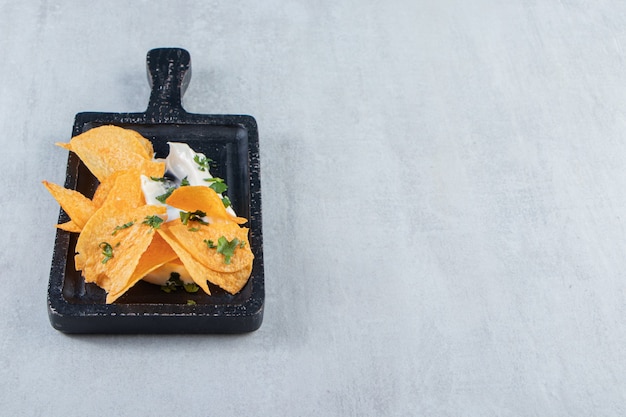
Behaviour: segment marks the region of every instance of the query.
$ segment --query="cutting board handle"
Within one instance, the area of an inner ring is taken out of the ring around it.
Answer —
[[[182,99],[191,78],[191,62],[189,52],[181,48],[157,48],[149,51],[146,58],[148,78],[151,89],[151,94],[146,114],[154,123],[163,123],[175,121],[183,117],[186,113],[182,106]]]

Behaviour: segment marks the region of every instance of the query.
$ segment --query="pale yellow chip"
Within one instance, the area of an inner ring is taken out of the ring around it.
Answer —
[[[96,208],[92,201],[77,191],[68,189],[53,183],[44,180],[43,183],[46,188],[68,215],[74,224],[80,231],[95,212]]]
[[[77,154],[81,160],[101,183],[107,177],[117,171],[140,167],[147,171],[158,170],[149,166],[159,166],[159,162],[152,161],[153,156],[152,147],[149,141],[134,131],[114,126],[108,125],[94,128],[72,138],[68,144],[58,143],[56,144]]]
[[[226,209],[220,197],[213,189],[203,186],[185,186],[177,188],[167,199],[166,203],[171,206],[188,212],[203,211],[212,222],[224,221],[233,222],[240,224],[246,223],[247,219],[231,215]]]

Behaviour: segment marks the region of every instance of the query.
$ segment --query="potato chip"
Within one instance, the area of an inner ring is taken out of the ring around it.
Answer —
[[[199,262],[178,243],[168,230],[168,223],[162,226],[158,231],[161,236],[171,247],[176,253],[191,276],[193,280],[206,294],[211,295],[207,282],[211,270]]]
[[[132,277],[141,257],[152,241],[155,234],[154,229],[148,225],[143,223],[146,217],[165,213],[165,207],[150,206],[146,205],[130,210],[125,207],[114,204],[105,204],[102,208],[98,209],[83,228],[76,244],[76,255],[75,260],[77,268],[82,270],[85,281],[95,283],[107,291],[118,294],[121,289],[125,288]]]
[[[177,255],[166,241],[157,233],[153,233],[153,238],[145,252],[141,256],[133,274],[125,281],[121,281],[116,285],[112,284],[107,297],[106,302],[111,303],[116,300],[145,276],[165,264],[176,259]]]
[[[57,201],[70,218],[75,226],[81,230],[96,210],[96,208],[92,201],[77,191],[68,189],[53,183],[46,181],[41,182]]]
[[[124,171],[120,171],[113,174],[114,178],[113,184],[103,201],[102,206],[112,204],[129,209],[141,206],[146,204],[145,201],[141,186],[141,175],[139,171],[134,169]],[[107,187],[109,182],[107,178],[104,183]]]
[[[144,138],[136,132],[115,126],[108,125],[91,129],[72,138],[68,144],[58,143],[56,144],[77,154],[81,160],[98,180],[102,182],[107,177],[117,171],[140,167],[147,171],[158,170],[159,162],[152,161],[153,156],[152,145]]]
[[[104,203],[108,195],[113,187],[118,176],[122,173],[127,171],[116,171],[103,180],[98,186],[95,191],[92,201],[97,208],[101,207]]]
[[[74,222],[70,220],[70,221],[60,224],[56,225],[57,228],[68,232],[76,233],[80,233],[81,229],[81,228],[77,226]]]
[[[153,146],[151,142],[136,131],[129,129],[124,129],[127,134],[134,136],[139,143],[145,150],[145,155],[147,160],[151,160],[154,156],[154,151]]]
[[[190,212],[194,212],[199,210],[205,213],[207,217],[211,219],[211,222],[226,221],[241,224],[246,223],[247,219],[240,217],[236,217],[228,213],[219,195],[212,188],[201,186],[185,186],[177,189],[167,198],[166,203],[176,208]]]
[[[196,222],[192,225],[184,225],[179,220],[168,223],[168,230],[183,247],[205,266],[217,272],[237,272],[252,263],[254,256],[251,251],[247,235],[249,229],[240,227],[233,223],[217,223],[202,225]],[[233,254],[229,258],[218,250],[220,238],[224,238],[233,245]],[[233,239],[237,239],[237,244]]]
[[[195,259],[176,239],[173,235],[171,229],[172,223],[167,223],[165,227],[159,229],[159,233],[172,247],[176,251],[178,255],[196,283],[208,292],[207,280],[232,294],[236,294],[245,286],[249,279],[252,269],[252,261],[239,270],[234,272],[221,272],[213,270]]]

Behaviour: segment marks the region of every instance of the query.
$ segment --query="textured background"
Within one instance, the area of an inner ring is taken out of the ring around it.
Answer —
[[[463,0],[267,2],[151,1],[64,2],[0,0],[0,162],[6,174],[0,186],[0,397],[2,416],[170,415],[615,416],[626,416],[626,115],[626,2],[605,0]],[[192,54],[193,76],[183,104],[191,112],[252,114],[260,125],[267,297],[264,324],[256,333],[240,336],[66,336],[51,329],[46,312],[46,290],[58,207],[40,184],[42,179],[63,183],[67,154],[52,143],[68,140],[75,113],[82,111],[144,111],[150,91],[145,76],[145,52],[160,46],[183,46]]]

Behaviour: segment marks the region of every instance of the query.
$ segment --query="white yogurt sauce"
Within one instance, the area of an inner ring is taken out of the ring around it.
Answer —
[[[195,152],[186,143],[168,142],[170,149],[168,156],[164,160],[166,168],[166,176],[173,180],[168,182],[159,181],[155,181],[150,178],[143,175],[141,177],[141,184],[146,203],[150,205],[166,206],[167,210],[165,221],[170,221],[179,218],[181,210],[168,206],[155,198],[166,193],[170,187],[179,187],[182,181],[185,177],[191,186],[204,186],[209,187],[210,183],[205,180],[213,177],[208,169],[202,170],[198,164],[194,159],[203,159],[207,157],[204,154]],[[234,216],[237,216],[232,208],[228,206],[227,211]],[[218,195],[222,198],[222,194]]]

